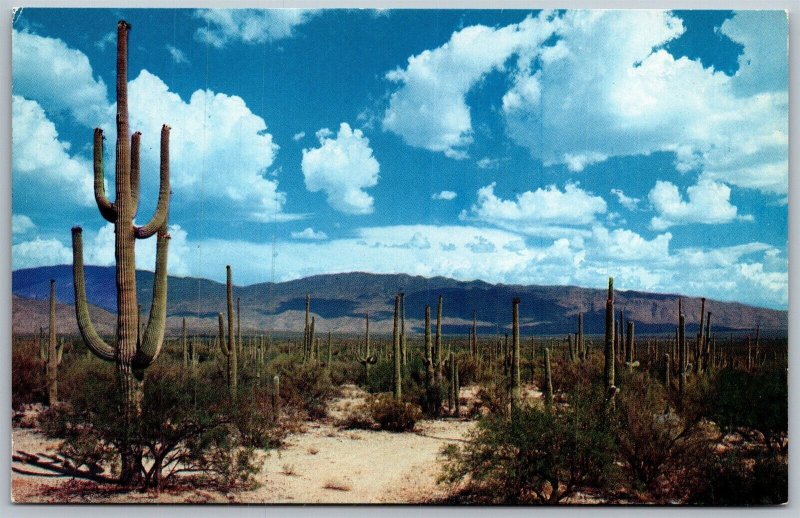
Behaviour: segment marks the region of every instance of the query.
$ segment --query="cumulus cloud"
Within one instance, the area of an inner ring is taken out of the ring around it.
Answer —
[[[12,29],[13,94],[29,99],[35,99],[47,113],[54,114],[68,113],[84,126],[93,127],[114,114],[109,113],[106,86],[102,79],[94,77],[93,71],[87,56],[80,51],[70,48],[61,40]]]
[[[316,133],[320,143],[318,148],[304,149],[301,166],[304,175],[306,188],[311,192],[325,191],[330,206],[343,213],[359,215],[372,213],[374,199],[362,189],[377,185],[380,166],[374,156],[368,140],[360,129],[352,130],[349,124],[342,122],[335,139],[332,132],[326,128]]]
[[[693,223],[715,224],[726,223],[737,219],[737,208],[730,203],[731,188],[721,183],[702,180],[697,184],[687,188],[688,201],[684,199],[676,185],[666,181],[658,181],[648,195],[648,199],[658,215],[651,219],[650,227],[655,230],[663,230],[672,226]],[[753,217],[744,216],[745,220]]]
[[[547,165],[564,164],[574,173],[613,156],[640,155],[659,151],[674,152],[678,171],[702,170],[704,178],[770,193],[786,194],[788,186],[788,163],[787,26],[785,12],[741,11],[722,25],[721,32],[744,46],[739,71],[732,77],[687,57],[675,58],[663,47],[686,32],[682,20],[672,12],[651,10],[595,11],[547,12],[504,27],[469,26],[454,33],[446,44],[410,57],[407,66],[389,72],[386,77],[400,86],[392,93],[383,120],[384,129],[400,135],[409,145],[443,153],[456,158],[465,158],[473,138],[473,128],[466,96],[492,70],[508,74],[511,86],[500,101],[509,137]]]
[[[177,64],[188,64],[189,60],[188,59],[183,51],[173,46],[168,44],[165,48],[166,48],[173,60]]]
[[[31,231],[36,229],[36,225],[34,223],[31,218],[25,215],[17,214],[12,214],[12,236],[25,234]]]
[[[248,44],[271,42],[292,37],[295,33],[295,28],[306,23],[315,17],[320,11],[305,9],[202,9],[195,12],[197,17],[206,24],[195,31],[195,38],[214,47],[221,48],[232,42],[242,42]]]
[[[451,191],[445,190],[438,193],[434,193],[431,197],[432,200],[438,200],[451,201],[457,197],[457,193]]]
[[[171,185],[177,194],[175,199],[183,199],[190,205],[200,191],[206,197],[218,199],[224,202],[220,209],[253,221],[292,220],[301,216],[282,213],[287,196],[278,189],[277,180],[267,176],[268,169],[272,166],[279,147],[275,144],[264,120],[253,113],[242,98],[206,90],[196,90],[186,101],[170,90],[167,83],[144,69],[129,85],[130,127],[142,132],[142,182],[158,183],[157,175],[148,172],[158,171],[160,128],[165,122],[173,128],[170,138]],[[110,121],[106,126],[110,136],[115,134]]]
[[[56,239],[43,239],[38,236],[32,240],[22,242],[12,245],[12,267],[14,270],[18,269],[42,266],[48,266],[66,264],[71,264],[72,260],[72,251]]]
[[[23,192],[34,190],[40,194],[44,192],[52,193],[50,201],[65,199],[83,206],[94,206],[92,168],[90,161],[78,156],[71,156],[69,143],[61,142],[55,126],[37,102],[14,95],[12,99],[12,163],[17,203],[25,203],[27,199]]]
[[[477,202],[473,204],[469,212],[462,212],[461,219],[474,219],[498,226],[532,234],[544,232],[544,227],[552,225],[579,226],[594,222],[597,214],[605,213],[607,209],[606,203],[603,199],[580,188],[577,184],[571,183],[566,184],[563,190],[554,185],[517,194],[515,200],[502,199],[494,193],[496,182],[477,190]]]
[[[640,200],[641,199],[627,196],[621,189],[611,189],[611,194],[614,194],[617,198],[618,202],[624,207],[629,210],[633,211],[637,210]]]
[[[603,280],[612,275],[620,289],[643,290],[673,294],[677,285],[684,294],[779,307],[785,307],[788,297],[787,263],[785,253],[767,244],[755,242],[720,248],[696,247],[672,249],[670,232],[647,237],[626,229],[608,230],[597,224],[585,238],[557,238],[530,243],[518,232],[465,225],[438,226],[426,225],[394,225],[356,229],[354,236],[317,242],[301,241],[278,241],[275,245],[235,241],[207,240],[196,244],[208,260],[199,266],[198,272],[212,278],[219,278],[224,269],[225,250],[236,249],[239,253],[239,279],[246,283],[263,281],[263,259],[275,256],[275,280],[289,280],[317,274],[356,271],[441,276],[463,280],[481,279],[493,283],[519,284],[576,285],[602,288]]]
[[[662,47],[686,31],[678,15],[656,11],[568,11],[552,33],[558,42],[552,47],[541,46],[532,53],[535,59],[522,63],[502,104],[510,137],[548,164],[563,163],[575,171],[612,156],[647,154],[656,151],[674,151],[678,170],[701,169],[705,178],[773,193],[787,192],[787,112],[786,53],[774,50],[786,47],[785,17],[783,13],[739,12],[723,26],[723,32],[746,47],[740,63],[747,66],[732,78],[685,57],[676,59]],[[752,70],[762,72],[773,80],[758,81]],[[774,23],[776,16],[783,17],[783,23]],[[760,36],[770,32],[767,43]]]
[[[306,133],[302,131],[293,135],[292,138],[293,141],[297,142],[301,140],[305,137]]]
[[[453,34],[448,42],[438,48],[409,57],[406,68],[398,68],[386,74],[386,79],[400,86],[392,94],[382,122],[384,130],[398,134],[409,145],[442,153],[453,158],[462,159],[468,156],[467,149],[473,139],[470,110],[465,99],[468,92],[488,74],[494,70],[503,70],[506,60],[523,46],[531,46],[542,42],[548,37],[550,30],[543,22],[549,15],[544,13],[536,18],[528,17],[523,22],[500,28],[494,28],[478,25],[465,28]]]
[[[296,231],[291,232],[291,237],[294,239],[317,240],[324,240],[328,238],[327,234],[322,231],[315,231],[312,227],[308,227],[301,231]]]

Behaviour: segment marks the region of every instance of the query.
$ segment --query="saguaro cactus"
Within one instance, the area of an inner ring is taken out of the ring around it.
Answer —
[[[398,317],[400,301],[400,294],[395,297],[394,319],[393,328],[393,363],[394,367],[393,378],[393,388],[394,398],[401,401],[402,395],[402,377],[401,354],[401,346],[399,332],[399,326]]]
[[[552,407],[553,401],[553,391],[551,367],[550,358],[550,349],[545,347],[544,352],[544,359],[545,381],[544,393],[545,399],[545,404],[548,409]]]
[[[305,321],[303,341],[303,356],[304,360],[308,359],[311,349],[311,344],[309,338],[309,324],[310,302],[310,294],[306,294],[305,313]]]
[[[399,295],[400,297],[400,340],[402,363],[404,367],[407,365],[408,357],[406,337],[405,328],[405,314],[404,297],[405,295],[402,291]]]
[[[687,364],[685,329],[685,315],[681,312],[679,316],[678,335],[679,372],[679,396],[682,400],[685,390],[686,378],[687,374],[686,370]]]
[[[50,280],[49,333],[46,362],[46,375],[49,405],[55,405],[58,400],[58,386],[57,379],[58,367],[61,363],[63,352],[63,343],[57,341],[57,334],[55,308],[55,292],[56,280]]]
[[[615,395],[617,391],[615,384],[615,352],[614,348],[615,336],[614,303],[614,298],[613,277],[609,277],[608,288],[608,293],[606,305],[605,334],[605,350],[604,379],[607,394],[606,396],[608,401],[613,401]]]
[[[434,346],[434,364],[437,384],[441,385],[443,377],[442,367],[443,369],[442,360],[442,332],[441,334],[443,303],[443,298],[440,294],[438,299],[436,330]]]
[[[357,356],[357,360],[364,366],[365,372],[365,385],[369,387],[369,366],[377,363],[377,355],[370,355],[370,343],[369,320],[369,314],[366,312],[365,317],[366,332],[365,330],[365,354],[363,357]]]
[[[169,171],[169,126],[163,125],[161,132],[160,187],[155,215],[144,225],[139,227],[133,225],[139,202],[139,173],[140,133],[129,134],[127,83],[129,23],[120,20],[117,30],[116,123],[117,129],[115,174],[116,198],[114,202],[109,201],[105,193],[103,163],[103,131],[98,127],[94,133],[94,194],[100,213],[104,219],[114,224],[117,303],[117,319],[116,344],[110,345],[99,336],[91,322],[86,298],[83,262],[82,230],[79,226],[72,229],[74,289],[77,321],[83,339],[89,349],[98,357],[116,364],[118,387],[123,402],[121,410],[126,424],[125,438],[121,445],[122,460],[120,481],[125,484],[131,483],[140,469],[128,436],[132,424],[140,415],[143,392],[141,372],[156,359],[162,346],[166,316],[168,232],[167,227],[170,192]],[[141,340],[137,340],[138,333],[137,297],[135,263],[135,241],[157,235],[153,296],[148,322]]]
[[[520,299],[515,297],[512,302],[512,342],[513,342],[511,387],[512,409],[519,407],[521,396],[520,354],[519,329],[519,307]]]
[[[222,312],[218,314],[219,324],[219,341],[220,347],[227,360],[227,373],[229,390],[232,398],[236,397],[238,385],[238,363],[237,346],[234,334],[232,292],[232,274],[230,264],[226,268],[226,296],[228,320],[227,321],[227,341],[225,335]]]
[[[275,374],[273,378],[272,403],[273,420],[277,421],[280,417],[280,380],[279,375]]]

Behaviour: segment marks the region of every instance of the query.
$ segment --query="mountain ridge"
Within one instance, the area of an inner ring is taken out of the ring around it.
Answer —
[[[282,282],[266,282],[234,287],[234,296],[241,299],[243,332],[255,332],[267,329],[279,331],[302,331],[306,293],[311,293],[311,309],[318,321],[319,329],[358,333],[363,329],[364,313],[369,312],[372,326],[376,332],[390,332],[394,295],[399,291],[405,291],[407,325],[415,332],[421,332],[425,304],[430,304],[434,312],[439,294],[444,298],[445,333],[466,333],[472,321],[472,312],[477,311],[479,333],[506,332],[510,323],[512,297],[521,297],[520,313],[522,332],[526,334],[555,334],[575,331],[577,314],[584,311],[586,333],[599,333],[603,330],[606,290],[571,286],[491,284],[481,280],[461,281],[444,277],[426,277],[404,274],[380,274],[364,272],[347,272],[334,274],[323,274]],[[173,330],[184,317],[190,330],[213,333],[217,312],[225,312],[225,284],[208,279],[170,276],[168,294],[168,326]],[[621,310],[636,323],[637,332],[668,332],[674,329],[677,318],[677,299],[682,298],[689,332],[696,330],[700,311],[700,298],[670,294],[617,290],[615,294],[616,310]],[[72,265],[60,265],[17,270],[12,273],[12,288],[15,306],[49,297],[49,279],[57,280],[57,301],[69,305],[73,304]],[[725,302],[708,299],[706,309],[712,312],[712,326],[718,331],[750,330],[759,324],[762,329],[785,331],[788,327],[788,311],[756,307],[736,302]],[[85,266],[87,297],[90,303],[105,311],[115,313],[114,267]],[[137,290],[145,318],[150,305],[153,273],[137,269]]]

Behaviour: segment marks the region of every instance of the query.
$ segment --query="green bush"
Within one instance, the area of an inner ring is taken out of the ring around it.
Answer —
[[[174,482],[176,473],[185,472],[201,478],[207,483],[222,488],[245,487],[252,485],[254,472],[260,469],[260,460],[254,450],[254,445],[268,445],[276,440],[271,434],[271,417],[259,398],[239,397],[235,405],[231,403],[227,392],[211,381],[216,375],[216,366],[210,362],[199,366],[196,378],[189,377],[180,364],[161,361],[153,364],[146,372],[142,402],[142,414],[127,431],[120,411],[121,402],[112,364],[103,363],[84,373],[82,391],[74,384],[70,401],[45,420],[51,433],[63,434],[65,439],[59,451],[77,466],[86,466],[94,472],[102,466],[119,469],[119,449],[127,439],[140,458],[138,478],[141,486],[162,488]]]
[[[39,357],[39,348],[38,339],[32,338],[17,338],[13,340],[11,364],[12,374],[12,408],[19,409],[23,404],[42,403],[46,401],[44,368],[44,363]]]
[[[396,400],[391,396],[387,394],[381,394],[371,400],[369,406],[372,419],[377,423],[379,429],[394,432],[405,432],[413,430],[417,422],[421,417],[421,411],[418,406],[411,403]]]
[[[596,418],[602,414],[602,398],[597,391],[575,392],[571,406],[557,412],[553,412],[525,406],[514,412],[511,418],[493,413],[480,421],[478,427],[470,436],[467,445],[462,448],[452,445],[442,450],[445,461],[444,471],[440,481],[451,484],[467,479],[468,483],[459,498],[476,503],[557,503],[583,487],[603,487],[614,469],[614,440],[603,419]]]

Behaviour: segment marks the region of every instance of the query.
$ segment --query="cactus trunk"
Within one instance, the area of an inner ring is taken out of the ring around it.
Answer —
[[[614,348],[615,344],[615,334],[613,278],[609,277],[608,292],[606,307],[605,334],[605,350],[604,379],[608,400],[612,402],[616,392],[615,381],[615,352]]]
[[[437,315],[436,330],[434,346],[434,357],[436,381],[437,385],[441,385],[443,377],[442,367],[443,369],[442,360],[442,337],[441,333],[443,304],[443,298],[440,294],[438,298]]]
[[[46,375],[48,398],[49,405],[52,406],[56,404],[58,400],[58,388],[57,373],[63,351],[63,344],[57,344],[57,334],[55,308],[55,280],[50,280],[49,330],[49,336],[47,352]]]
[[[552,408],[553,400],[553,391],[552,378],[550,358],[550,352],[549,348],[544,348],[544,359],[545,381],[545,388],[544,392],[545,398],[545,404],[548,409]]]
[[[512,410],[519,407],[521,398],[520,354],[519,321],[519,308],[520,298],[514,298],[512,302],[512,343],[513,341],[511,388]]]
[[[393,388],[394,398],[399,401],[402,397],[402,388],[401,347],[399,332],[399,318],[400,294],[395,297],[394,317],[393,330],[393,363],[394,367],[393,376]]]

